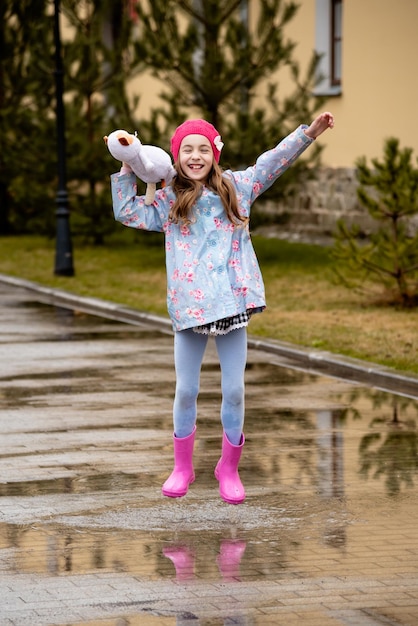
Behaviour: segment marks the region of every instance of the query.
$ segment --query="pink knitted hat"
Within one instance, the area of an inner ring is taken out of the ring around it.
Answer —
[[[211,145],[216,162],[218,163],[223,145],[220,134],[212,124],[202,119],[194,119],[192,120],[188,120],[177,127],[171,139],[171,151],[175,161],[177,160],[182,140],[187,136],[193,134],[201,135],[207,138]]]

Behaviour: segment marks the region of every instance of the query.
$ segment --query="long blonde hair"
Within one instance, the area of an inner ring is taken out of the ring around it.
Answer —
[[[177,224],[180,222],[185,225],[192,223],[193,219],[192,210],[203,190],[203,183],[192,179],[185,175],[180,166],[179,159],[175,165],[177,172],[177,176],[173,179],[172,187],[176,197],[174,204],[171,209],[169,217],[172,222]],[[236,191],[231,181],[223,175],[223,171],[215,160],[214,160],[205,185],[219,196],[225,209],[227,217],[235,226],[245,226],[248,222],[248,218],[240,214],[238,204]]]

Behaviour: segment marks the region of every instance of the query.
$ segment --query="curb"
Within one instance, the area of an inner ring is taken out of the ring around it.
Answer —
[[[338,355],[324,351],[313,350],[274,340],[264,341],[249,335],[248,342],[248,348],[260,350],[288,359],[288,366],[353,382],[358,383],[418,399],[418,377],[401,373],[386,367],[367,362]],[[89,314],[97,315],[118,321],[133,324],[145,324],[153,327],[165,333],[173,334],[171,322],[168,318],[151,314],[111,302],[95,298],[78,296],[62,290],[46,287],[31,281],[0,274],[0,282],[5,284],[36,293],[37,300],[44,303],[80,311]]]

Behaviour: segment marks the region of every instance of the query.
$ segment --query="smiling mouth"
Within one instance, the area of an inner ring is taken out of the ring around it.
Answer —
[[[199,170],[203,168],[203,164],[189,164],[189,166],[188,167],[193,170]]]

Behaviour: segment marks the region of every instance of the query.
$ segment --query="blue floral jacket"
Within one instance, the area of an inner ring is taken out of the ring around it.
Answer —
[[[175,194],[170,186],[156,191],[154,205],[144,205],[144,196],[137,196],[136,175],[116,173],[111,176],[112,197],[115,219],[128,227],[165,233],[166,266],[167,272],[167,299],[168,311],[175,331],[180,331],[252,310],[254,312],[262,311],[266,306],[263,280],[250,236],[248,227],[236,227],[228,220],[219,196],[208,189],[204,189],[194,208],[194,222],[188,225],[174,224],[168,220],[169,211],[175,200]],[[235,185],[240,210],[243,215],[249,216],[252,204],[296,159],[314,141],[305,135],[303,124],[272,149],[261,155],[254,165],[243,171],[233,172],[227,169],[224,173]]]

